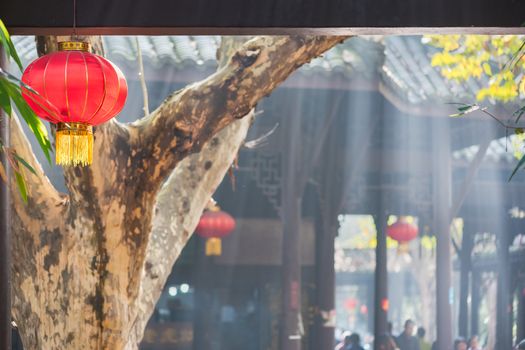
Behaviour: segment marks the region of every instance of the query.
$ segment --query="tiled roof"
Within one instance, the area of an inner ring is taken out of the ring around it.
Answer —
[[[339,45],[300,69],[303,74],[317,73],[332,74],[342,74],[347,77],[361,76],[368,79],[379,75],[382,82],[401,99],[412,104],[424,103],[429,101],[446,102],[451,100],[472,99],[478,86],[474,80],[461,85],[443,78],[438,71],[430,65],[430,58],[435,49],[423,43],[421,36],[389,36],[387,37],[354,37]],[[145,62],[158,67],[168,64],[177,65],[181,69],[216,66],[216,50],[221,41],[219,36],[139,36],[138,39]],[[106,54],[111,60],[118,61],[125,60],[131,62],[136,60],[137,54],[135,37],[123,36],[105,36],[104,41]],[[33,37],[15,37],[14,41],[21,57],[26,63],[37,57]]]
[[[510,136],[501,138],[491,141],[488,148],[484,159],[485,161],[494,162],[515,163],[516,160],[513,154],[514,148],[514,141],[516,138],[515,134]],[[473,145],[457,151],[453,152],[453,159],[458,160],[462,160],[471,161],[476,155],[479,149],[479,145]],[[524,152],[523,145],[521,151]]]
[[[320,57],[299,69],[300,74],[342,75],[348,79],[358,77],[367,79],[378,78],[389,91],[406,104],[415,105],[433,103],[457,102],[462,100],[473,101],[479,86],[475,80],[462,84],[444,79],[436,68],[431,66],[430,59],[436,49],[424,44],[422,36],[393,36],[375,37],[354,37],[335,47]],[[216,68],[216,52],[221,40],[219,36],[139,36],[138,40],[145,63],[160,68],[166,65],[176,65],[178,70],[206,68]],[[124,36],[107,36],[103,38],[107,58],[117,62],[121,61],[135,62],[137,55],[136,37]],[[36,57],[34,37],[14,36],[15,45],[22,60],[26,65]],[[488,150],[487,159],[496,157],[498,161],[513,161],[511,152],[506,152],[505,140],[501,139],[493,141]],[[476,152],[476,145],[454,153],[454,158],[470,160]]]

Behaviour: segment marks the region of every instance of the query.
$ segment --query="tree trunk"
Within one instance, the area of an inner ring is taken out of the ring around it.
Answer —
[[[30,197],[26,205],[16,192],[12,192],[13,262],[13,315],[19,326],[25,349],[136,349],[163,286],[174,262],[193,231],[203,208],[229,166],[245,136],[250,122],[245,116],[254,108],[258,100],[269,93],[298,67],[342,41],[344,37],[260,37],[249,41],[238,50],[217,73],[170,96],[157,110],[138,122],[126,125],[112,121],[96,128],[93,166],[86,168],[67,168],[64,173],[69,194],[58,193],[46,178],[16,120],[11,125],[11,142],[19,154],[35,167],[37,175],[25,171]],[[42,53],[56,49],[56,38],[41,38],[38,47]],[[90,38],[97,53],[103,53],[99,38]],[[12,178],[10,188],[16,188]]]

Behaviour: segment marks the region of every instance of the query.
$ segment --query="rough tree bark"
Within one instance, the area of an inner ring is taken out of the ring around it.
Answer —
[[[135,349],[173,263],[192,232],[205,204],[224,175],[246,133],[249,122],[241,119],[250,112],[261,98],[267,95],[297,68],[342,41],[345,37],[257,37],[245,43],[216,73],[204,80],[172,94],[159,108],[138,122],[124,125],[114,120],[95,129],[94,164],[88,168],[71,168],[64,171],[68,195],[58,193],[46,178],[17,122],[13,123],[11,132],[12,144],[20,155],[29,161],[37,171],[37,175],[26,173],[30,196],[28,203],[23,203],[17,193],[13,193],[13,309],[26,349]],[[56,38],[40,38],[39,49],[46,52],[56,49]],[[102,49],[99,38],[90,38],[99,54]]]

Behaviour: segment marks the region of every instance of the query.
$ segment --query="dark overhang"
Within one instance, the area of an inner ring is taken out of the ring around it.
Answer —
[[[79,34],[251,34],[292,34],[296,33],[331,34],[398,34],[435,32],[444,33],[525,33],[521,26],[525,19],[525,1],[515,0],[325,0],[115,0],[104,1],[77,0],[77,22]],[[13,34],[70,34],[73,21],[73,0],[27,0],[23,1],[5,0],[0,3],[0,15]]]

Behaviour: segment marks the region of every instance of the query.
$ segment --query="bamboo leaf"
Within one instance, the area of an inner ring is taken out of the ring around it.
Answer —
[[[36,171],[35,170],[26,160],[21,157],[15,152],[13,150],[13,154],[14,158],[24,166],[35,175],[37,175]]]
[[[0,87],[0,108],[9,116],[10,116],[12,111],[10,99],[8,94],[7,91],[6,91]]]
[[[458,112],[459,113],[452,114],[448,116],[452,117],[458,117],[471,113],[480,109],[480,106],[476,104],[471,105],[467,104],[462,104],[461,106],[457,108]]]
[[[509,183],[513,177],[517,172],[518,170],[524,166],[525,162],[525,155],[523,155],[521,159],[519,161],[512,173],[509,179],[508,178]]]
[[[18,188],[21,196],[24,202],[27,203],[28,201],[27,187],[24,179],[21,173],[16,171],[15,172],[15,177],[17,185]]]
[[[51,150],[51,144],[47,134],[47,130],[40,118],[37,117],[33,111],[22,97],[20,87],[17,85],[3,78],[0,78],[0,89],[4,89],[12,100],[26,123],[33,133],[49,163],[51,164],[51,158],[50,154]]]
[[[1,43],[4,47],[7,53],[16,63],[21,71],[23,71],[23,66],[19,57],[17,53],[14,45],[10,38],[10,36],[2,20],[0,20],[0,41]]]

